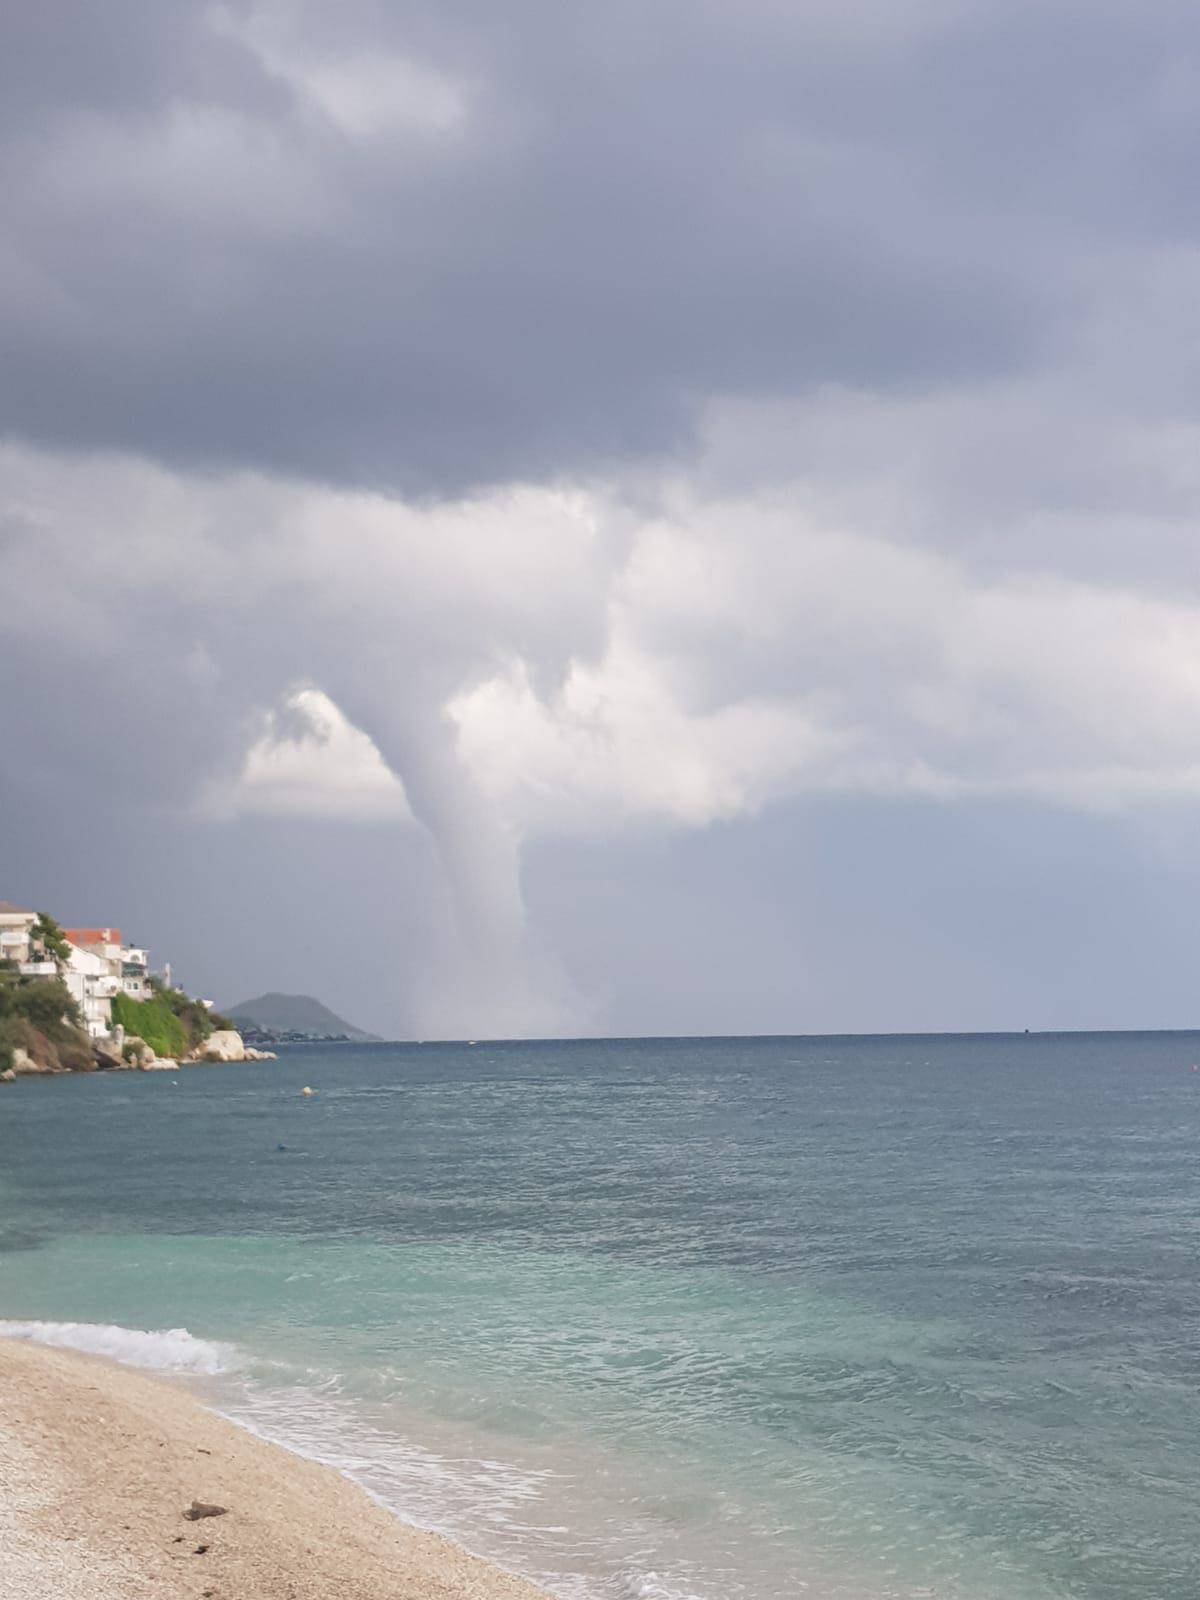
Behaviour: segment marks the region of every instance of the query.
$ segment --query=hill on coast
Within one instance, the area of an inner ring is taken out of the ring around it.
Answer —
[[[348,1023],[314,997],[271,992],[224,1009],[225,1013],[239,1030],[249,1030],[265,1034],[286,1034],[307,1035],[316,1038],[346,1038],[356,1041],[373,1041],[378,1037]]]

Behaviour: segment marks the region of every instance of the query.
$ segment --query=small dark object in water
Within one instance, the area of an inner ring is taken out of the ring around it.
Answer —
[[[276,1148],[278,1152],[286,1152],[289,1147],[282,1143],[278,1143]]]
[[[221,1506],[203,1503],[194,1500],[189,1508],[184,1510],[183,1515],[186,1519],[193,1521],[226,1514],[227,1508]]]

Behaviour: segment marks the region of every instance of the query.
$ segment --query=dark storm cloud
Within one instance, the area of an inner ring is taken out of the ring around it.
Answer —
[[[824,382],[901,392],[1035,367],[1073,336],[1122,211],[1171,237],[1190,230],[1187,156],[1196,129],[1189,73],[1197,29],[1182,7],[1091,6],[975,7],[916,3],[852,8],[714,5],[207,7],[155,3],[98,8],[9,7],[0,57],[7,63],[4,250],[0,258],[0,426],[40,444],[123,448],[187,466],[243,464],[346,481],[442,492],[494,479],[585,471],[687,446],[699,405],[716,394],[801,394]],[[394,116],[339,118],[320,86],[335,71],[350,110],[395,63]],[[463,102],[459,120],[422,115],[422,73]]]
[[[1067,898],[1117,856],[1111,899],[1078,902],[1103,927],[1142,868],[1123,826],[1075,827],[1079,810],[1191,818],[1200,792],[1200,611],[1193,602],[1198,486],[1194,160],[1200,116],[1200,22],[1191,4],[1057,0],[661,0],[640,4],[120,0],[84,8],[51,0],[0,15],[0,436],[0,715],[0,893],[93,921],[129,921],[218,993],[299,986],[311,956],[259,929],[360,924],[374,965],[350,942],[321,967],[324,997],[365,1023],[464,1033],[573,1028],[919,1025],[1014,1020],[1003,970],[1028,962],[1022,996],[1042,995],[1061,936],[1014,921],[1049,882]],[[946,956],[973,906],[945,895],[914,933],[909,906],[993,843],[971,809],[988,805],[1011,846],[1007,922],[969,970]],[[311,747],[313,695],[358,736]],[[1092,840],[1077,872],[1046,869],[1067,836]],[[1095,1014],[1073,1000],[1016,1016],[1068,1024]],[[235,943],[211,938],[238,899],[255,907]],[[835,939],[820,902],[862,884]],[[871,944],[855,926],[890,898],[897,916]],[[1139,945],[1153,952],[1152,909],[1129,891]],[[1180,903],[1163,864],[1145,874],[1161,909]],[[565,982],[543,958],[543,933],[567,952]],[[1104,1017],[1146,1021],[1130,991]],[[942,862],[943,816],[967,842]],[[813,974],[807,996],[790,999],[794,965]]]
[[[2,21],[4,48],[0,58],[0,127],[37,136],[50,134],[59,118],[89,115],[135,118],[161,114],[177,99],[263,112],[283,112],[290,97],[246,50],[209,26],[210,8],[177,0],[157,5],[141,0],[111,0],[103,6],[80,6],[72,0],[45,0],[38,5],[7,8]]]

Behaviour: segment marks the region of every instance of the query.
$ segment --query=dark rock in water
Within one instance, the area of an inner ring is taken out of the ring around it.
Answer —
[[[216,1505],[202,1503],[194,1500],[189,1508],[184,1510],[183,1515],[186,1519],[193,1521],[226,1514],[227,1508]]]

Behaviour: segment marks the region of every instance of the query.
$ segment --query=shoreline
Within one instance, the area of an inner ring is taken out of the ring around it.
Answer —
[[[183,1387],[95,1356],[3,1338],[0,1352],[0,1590],[18,1600],[325,1600],[333,1594],[341,1600],[548,1600],[543,1590],[431,1533],[401,1521],[337,1471],[260,1438],[200,1404]],[[224,1508],[223,1514],[190,1520],[183,1513],[195,1502]]]

